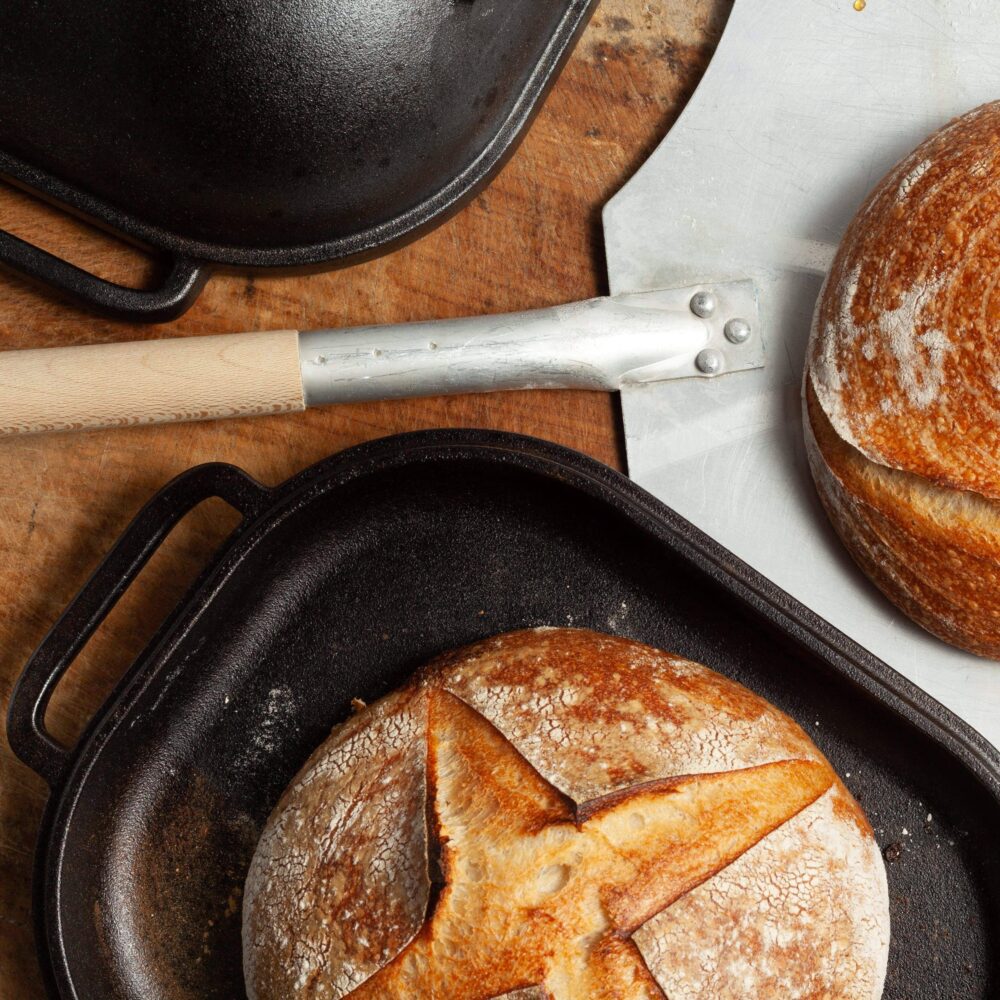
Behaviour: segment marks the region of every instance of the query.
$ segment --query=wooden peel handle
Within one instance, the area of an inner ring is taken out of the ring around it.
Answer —
[[[300,411],[305,408],[300,372],[297,331],[284,331],[184,338],[130,343],[0,352],[0,434],[23,434],[210,419]]]

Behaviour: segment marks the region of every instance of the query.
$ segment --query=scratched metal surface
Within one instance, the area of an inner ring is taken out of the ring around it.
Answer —
[[[925,633],[888,602],[855,567],[835,536],[815,497],[802,446],[799,396],[804,351],[815,299],[837,243],[864,196],[889,167],[949,118],[1000,95],[1000,6],[991,0],[869,0],[861,12],[848,0],[738,0],[719,48],[697,92],[663,144],[603,213],[611,289],[615,293],[703,280],[752,276],[759,284],[768,358],[765,369],[707,381],[694,380],[641,387],[622,395],[630,476],[790,593],[965,718],[993,742],[1000,743],[1000,665],[957,651]]]

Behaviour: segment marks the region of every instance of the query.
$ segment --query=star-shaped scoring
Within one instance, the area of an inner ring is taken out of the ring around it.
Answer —
[[[733,861],[768,834],[820,797],[834,782],[830,767],[815,761],[790,760],[722,773],[678,777],[642,784],[579,807],[546,781],[494,726],[453,695],[437,690],[429,692],[427,761],[431,830],[440,845],[442,885],[423,928],[393,961],[348,995],[351,1000],[406,998],[484,1000],[535,985],[557,1000],[665,997],[630,937],[643,923]]]

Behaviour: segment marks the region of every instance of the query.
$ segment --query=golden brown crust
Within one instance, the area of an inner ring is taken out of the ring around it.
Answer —
[[[822,504],[852,557],[887,597],[922,627],[947,642],[983,656],[1000,658],[1000,504],[981,496],[931,484],[912,474],[890,469],[872,462],[837,436],[817,400],[809,378],[805,386],[805,418],[808,459]]]
[[[445,885],[428,922],[394,960],[349,994],[351,1000],[406,1000],[415,996],[484,1000],[527,983],[541,983],[558,997],[664,997],[660,988],[630,937],[638,927],[731,862],[828,791],[836,778],[826,763],[790,760],[719,774],[689,776],[643,786],[635,795],[618,796],[581,821],[573,804],[541,777],[494,726],[450,693],[431,686],[428,690],[428,768]]]
[[[929,482],[977,492],[1000,500],[1000,281],[1000,101],[972,111],[935,134],[887,176],[874,191],[846,233],[819,304],[807,361],[818,401],[837,434],[873,462],[921,476]]]
[[[910,617],[940,639],[981,655],[1000,659],[1000,301],[1000,101],[974,110],[935,134],[882,181],[847,232],[819,301],[809,348],[804,390],[805,426],[809,461],[823,505],[855,561],[886,595]]]
[[[354,728],[369,712],[384,729],[389,715],[423,720],[429,795],[401,804],[410,817],[430,805],[444,883],[427,920],[413,920],[409,938],[388,962],[384,945],[372,937],[371,956],[353,955],[354,967],[379,968],[360,985],[323,959],[344,951],[335,919],[313,935],[307,961],[289,978],[270,963],[247,963],[250,1000],[429,997],[481,1000],[525,991],[557,999],[609,996],[691,998],[779,995],[766,989],[780,982],[781,996],[871,1000],[880,995],[886,955],[888,916],[884,869],[865,818],[814,746],[794,723],[748,691],[700,666],[625,640],[573,630],[537,630],[498,637],[431,664],[397,695],[387,714],[378,702],[344,726]],[[296,937],[303,879],[270,879],[283,858],[280,839],[266,832],[247,881],[245,925],[266,938],[262,951],[274,955]],[[314,788],[313,773],[339,755],[345,739],[339,729],[293,785],[267,826],[269,832],[300,807],[301,787]],[[334,838],[348,859],[386,842],[377,828],[340,826]],[[374,891],[369,894],[368,927],[378,929],[382,915]],[[617,757],[624,765],[613,774],[601,764]],[[750,965],[730,975],[735,955]],[[393,772],[382,770],[382,779],[399,788]]]
[[[707,882],[701,884],[644,925],[634,937],[652,967],[669,969],[668,997],[672,1000],[743,1000],[749,997],[824,1000],[862,994],[871,987],[870,943],[882,933],[876,914],[865,916],[842,905],[837,892],[858,900],[872,892],[867,846],[871,835],[842,840],[843,849],[831,852],[828,845],[838,839],[844,812],[860,815],[859,807],[841,787],[836,788],[771,834]],[[838,962],[817,961],[817,954],[836,940]]]
[[[434,661],[420,675],[426,683],[443,685],[497,726],[541,775],[579,804],[646,781],[686,774],[721,772],[786,759],[823,759],[797,724],[760,697],[706,667],[670,653],[608,635],[573,628],[518,631],[485,640]]]

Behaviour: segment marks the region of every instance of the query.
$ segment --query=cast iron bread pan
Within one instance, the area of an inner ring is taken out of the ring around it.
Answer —
[[[196,467],[170,483],[143,509],[28,663],[10,702],[9,734],[14,750],[52,786],[37,850],[36,912],[39,947],[51,996],[81,1000],[230,1000],[243,996],[240,945],[241,886],[261,826],[284,786],[357,696],[369,702],[398,685],[417,665],[440,652],[498,632],[538,625],[583,626],[631,637],[703,662],[763,694],[805,726],[865,808],[887,857],[893,923],[887,999],[994,998],[1000,995],[997,943],[1000,932],[1000,756],[957,718],[622,476],[575,452],[529,438],[484,431],[435,431],[385,439],[332,457],[270,491],[227,464]],[[243,514],[242,524],[125,677],[75,749],[59,748],[43,731],[44,706],[59,676],[174,523],[197,503],[220,496]]]
[[[142,292],[106,282],[0,230],[0,263],[95,308],[135,320],[169,320],[191,305],[213,264],[244,267],[303,266],[355,262],[413,237],[455,210],[488,181],[512,151],[598,0],[323,0],[237,0],[135,0],[126,4],[104,0],[8,0],[0,5],[0,175],[164,256],[160,287]]]

